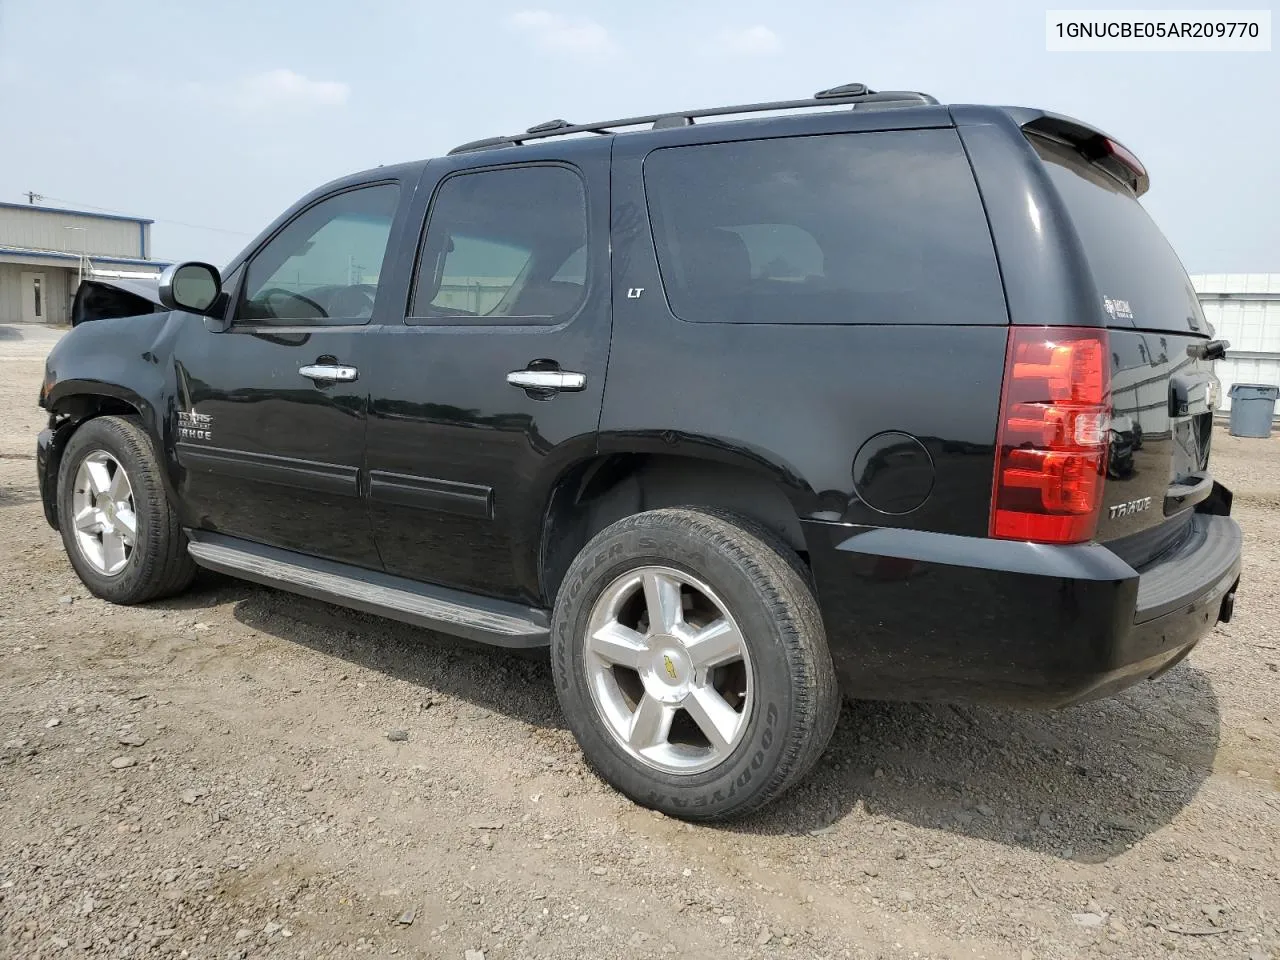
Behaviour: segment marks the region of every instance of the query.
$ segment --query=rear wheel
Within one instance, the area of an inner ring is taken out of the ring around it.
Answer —
[[[798,558],[769,532],[742,517],[694,509],[663,509],[625,518],[597,535],[573,562],[557,598],[552,634],[553,666],[559,700],[588,761],[606,781],[639,803],[688,819],[710,819],[742,814],[773,800],[806,774],[825,749],[838,715],[839,699],[820,614]]]
[[[58,473],[58,518],[65,549],[80,579],[93,594],[117,604],[134,604],[179,593],[191,583],[196,569],[187,552],[187,541],[162,484],[159,464],[146,433],[134,418],[110,416],[92,419],[73,434],[64,453]]]

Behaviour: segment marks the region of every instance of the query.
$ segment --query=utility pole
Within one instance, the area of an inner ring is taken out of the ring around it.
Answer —
[[[37,202],[45,200],[44,196],[29,190],[26,194],[30,205],[35,205]]]

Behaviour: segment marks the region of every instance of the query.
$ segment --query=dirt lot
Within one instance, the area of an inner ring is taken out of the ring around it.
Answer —
[[[1216,474],[1234,488],[1248,556],[1235,617],[1165,678],[1108,701],[1049,715],[905,705],[848,704],[821,770],[770,812],[729,826],[693,827],[636,808],[595,781],[562,724],[546,662],[461,646],[407,627],[210,575],[184,598],[143,608],[113,608],[87,596],[39,506],[31,447],[41,419],[34,403],[50,336],[29,337],[0,326],[0,558],[0,957],[475,957],[986,958],[1173,957],[1276,958],[1280,949],[1280,442],[1214,437]]]

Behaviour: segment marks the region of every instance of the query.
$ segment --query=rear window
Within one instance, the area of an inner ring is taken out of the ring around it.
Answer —
[[[1193,287],[1179,259],[1153,220],[1130,190],[1101,169],[1084,161],[1075,149],[1037,136],[1028,138],[1044,162],[1046,170],[1063,201],[1078,234],[1101,298],[1104,320],[1109,326],[1166,331],[1208,333],[1208,327]]]
[[[711,322],[826,324],[1004,324],[1008,317],[989,231],[973,177],[955,131],[931,129],[802,137],[665,148],[654,151],[645,161],[644,178],[663,282],[672,311],[684,320]]]

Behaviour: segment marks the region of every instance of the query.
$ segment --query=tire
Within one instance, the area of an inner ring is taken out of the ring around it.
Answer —
[[[800,559],[772,533],[746,518],[697,507],[653,510],[618,521],[592,538],[572,563],[557,596],[551,632],[552,664],[558,699],[589,764],[602,779],[639,804],[685,820],[714,820],[746,814],[776,799],[808,773],[826,749],[838,718],[840,699],[820,611]],[[725,651],[711,657],[697,640],[720,636]],[[727,658],[734,641],[745,653],[725,667],[703,665]],[[725,714],[721,702],[738,715]]]
[[[69,441],[61,461],[57,481],[59,526],[68,558],[82,582],[93,595],[116,604],[131,605],[175,595],[188,588],[197,570],[187,551],[187,540],[163,486],[161,468],[152,443],[135,417],[105,416],[93,419],[78,428]],[[82,512],[101,495],[107,497],[95,520],[87,518],[85,531],[77,525],[77,501]],[[90,478],[104,476],[99,469],[83,473],[86,464],[105,469],[113,482],[110,492],[93,493],[96,487]],[[124,543],[124,559],[94,545],[95,540],[105,544],[108,537]],[[126,488],[116,477],[123,470],[131,497],[121,497]],[[126,510],[114,505],[131,503],[132,527]]]

